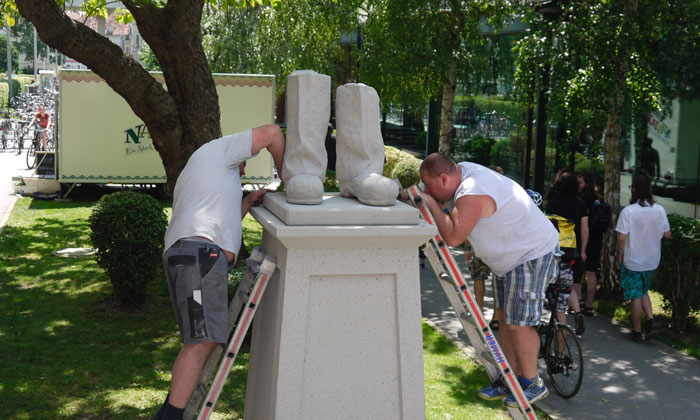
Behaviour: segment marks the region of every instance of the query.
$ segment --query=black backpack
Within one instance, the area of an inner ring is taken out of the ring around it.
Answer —
[[[612,219],[612,213],[611,208],[608,203],[605,202],[601,199],[596,199],[593,203],[589,216],[589,230],[592,232],[603,233],[608,230]]]

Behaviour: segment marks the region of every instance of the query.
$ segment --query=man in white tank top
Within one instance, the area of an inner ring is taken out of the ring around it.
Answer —
[[[426,158],[420,167],[420,177],[425,186],[424,200],[435,218],[439,232],[449,246],[458,246],[468,239],[476,254],[491,268],[496,278],[494,286],[498,315],[503,324],[500,329],[501,346],[524,391],[531,403],[548,396],[547,388],[537,374],[537,360],[540,342],[534,327],[540,319],[547,285],[556,279],[558,235],[553,225],[532,201],[524,189],[512,180],[485,167],[474,163],[458,163],[435,152]],[[490,387],[479,389],[479,397],[492,400],[505,398],[505,405],[517,407],[517,403],[500,379]],[[444,204],[454,200],[450,213],[443,212]]]

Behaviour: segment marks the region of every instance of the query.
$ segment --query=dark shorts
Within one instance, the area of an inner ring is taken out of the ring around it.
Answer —
[[[635,271],[627,269],[623,264],[620,268],[621,272],[621,285],[623,289],[624,300],[631,300],[643,298],[643,295],[647,294],[649,289],[650,289],[653,276],[655,270],[645,271]]]
[[[226,343],[228,338],[228,296],[228,263],[225,255],[218,246],[209,241],[199,238],[186,238],[178,241],[164,253],[163,260],[171,298],[182,341],[186,344],[195,344],[211,342]]]
[[[585,271],[595,272],[597,270],[600,260],[600,256],[602,248],[602,238],[591,237],[587,245],[586,249],[587,259],[585,263]]]

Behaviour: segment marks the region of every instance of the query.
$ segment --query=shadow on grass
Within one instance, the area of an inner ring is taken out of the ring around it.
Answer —
[[[21,218],[29,221],[29,225],[8,225],[0,235],[0,370],[0,419],[126,419],[149,418],[161,403],[169,385],[169,373],[180,344],[165,281],[162,274],[149,285],[147,306],[137,311],[126,311],[113,305],[111,283],[92,258],[66,259],[53,256],[53,250],[74,246],[89,246],[87,220],[84,214],[69,214],[75,212],[89,212],[90,202],[32,202],[18,205],[17,212],[32,213],[31,217]]]
[[[434,390],[426,394],[433,394],[427,401],[428,414],[431,415],[431,406],[439,407],[450,405],[458,407],[470,407],[470,413],[460,413],[473,418],[507,418],[508,416],[501,401],[486,401],[478,397],[477,390],[482,387],[487,386],[490,382],[484,368],[475,364],[472,360],[465,355],[446,338],[426,324],[423,324],[423,343],[426,366],[426,385]]]

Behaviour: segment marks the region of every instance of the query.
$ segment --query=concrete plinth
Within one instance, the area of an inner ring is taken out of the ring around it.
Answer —
[[[325,225],[294,225],[283,223],[269,208],[286,220],[308,220],[310,207],[286,203],[282,194],[267,194],[265,206],[252,209],[251,213],[263,226],[263,247],[267,253],[276,257],[278,266],[255,317],[245,409],[245,420],[287,419],[302,420],[356,420],[425,419],[425,411],[419,281],[417,247],[435,233],[435,228],[419,220],[417,211],[402,202],[391,208],[400,224],[392,224],[392,218],[383,207],[357,206],[356,200],[326,195],[323,204],[313,207]],[[347,224],[344,220],[357,221],[356,212],[376,212],[363,216],[369,224]],[[294,217],[300,211],[305,212],[304,218]],[[338,208],[346,207],[347,218]]]

